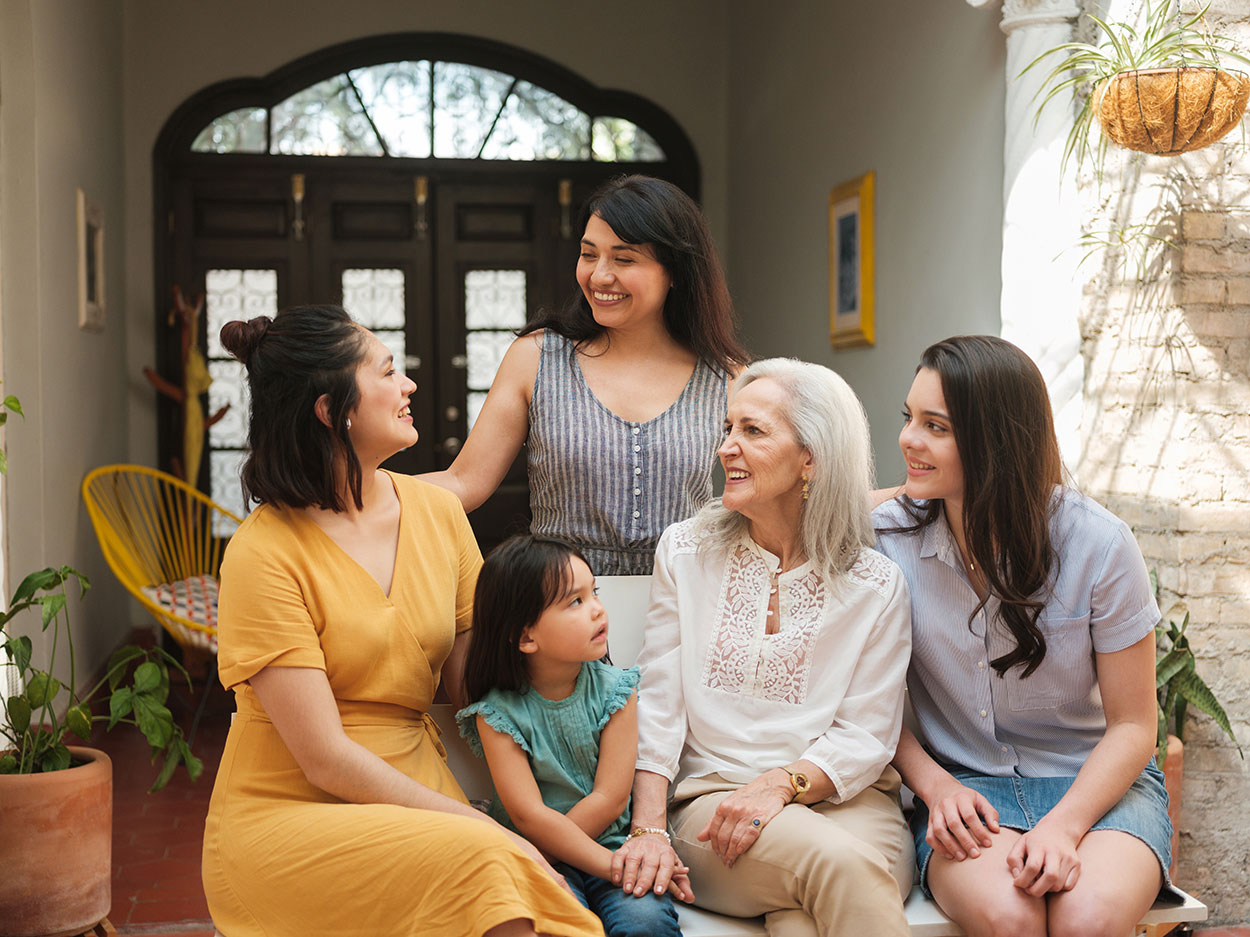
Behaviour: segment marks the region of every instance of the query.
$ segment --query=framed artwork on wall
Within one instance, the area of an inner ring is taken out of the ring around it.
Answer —
[[[78,318],[79,328],[88,331],[103,331],[105,318],[105,288],[104,219],[102,210],[79,188],[77,192],[78,248],[78,285],[79,289]]]
[[[830,250],[830,340],[834,349],[874,345],[874,206],[875,172],[871,171],[833,188],[829,198]]]

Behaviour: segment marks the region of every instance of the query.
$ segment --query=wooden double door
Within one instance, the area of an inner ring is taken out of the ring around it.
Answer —
[[[213,380],[204,404],[209,415],[229,404],[225,417],[211,427],[199,478],[201,487],[226,506],[242,507],[237,475],[246,442],[246,385],[241,366],[224,352],[217,337],[221,324],[303,303],[339,303],[386,342],[418,386],[411,406],[420,441],[386,463],[398,472],[419,473],[449,466],[470,429],[503,353],[518,328],[537,310],[566,302],[576,287],[577,209],[589,192],[612,173],[612,167],[579,167],[575,175],[558,165],[507,166],[503,171],[379,167],[345,159],[264,160],[251,164],[220,159],[174,169],[168,182],[168,218],[158,220],[169,240],[158,284],[167,297],[176,284],[186,296],[206,295],[198,330]],[[528,496],[523,452],[494,497],[470,517],[484,549],[528,523]],[[163,312],[158,323],[158,371],[177,373],[180,353],[178,329],[167,326]],[[164,400],[160,410],[161,454],[164,464],[181,450],[176,405]]]

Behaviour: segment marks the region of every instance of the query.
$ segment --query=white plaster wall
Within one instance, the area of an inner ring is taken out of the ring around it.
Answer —
[[[178,105],[200,89],[223,79],[264,74],[299,57],[334,44],[378,34],[407,31],[438,31],[468,34],[505,42],[550,58],[602,87],[624,89],[648,98],[671,114],[692,139],[701,164],[703,201],[718,243],[726,244],[728,159],[726,145],[728,48],[725,8],[719,0],[635,0],[623,8],[545,0],[370,0],[365,4],[320,0],[213,0],[125,0],[124,134],[127,218],[127,309],[131,326],[126,350],[130,415],[130,451],[135,460],[155,465],[155,397],[140,375],[141,368],[154,360],[154,292],[152,266],[152,148],[162,125]]]
[[[881,485],[902,480],[902,467],[896,444],[899,410],[920,352],[930,343],[956,333],[999,333],[1005,42],[998,28],[999,10],[973,10],[962,0],[876,0],[872,3],[764,3],[759,0],[734,0],[730,16],[730,278],[751,350],[760,355],[794,355],[835,368],[853,385],[867,406]],[[832,352],[828,339],[828,196],[831,188],[870,169],[877,171],[876,347]]]
[[[69,563],[89,574],[96,587],[84,603],[71,602],[81,682],[129,630],[127,601],[106,568],[79,497],[79,486],[87,471],[100,463],[123,460],[127,450],[126,381],[117,363],[123,353],[126,323],[122,259],[125,225],[121,139],[121,14],[116,5],[65,0],[1,0],[0,15],[0,301],[3,317],[3,392],[21,397],[27,418],[11,418],[5,430],[10,466],[6,490],[7,577],[10,591],[30,570]],[[104,210],[106,229],[105,279],[108,320],[103,334],[78,330],[76,189],[81,186]],[[37,661],[44,642],[36,615],[28,615],[12,624],[14,633],[28,633],[35,639]],[[57,672],[67,674],[67,660]]]

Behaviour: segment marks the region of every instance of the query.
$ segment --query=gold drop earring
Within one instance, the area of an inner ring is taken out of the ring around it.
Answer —
[[[807,474],[803,474],[801,477],[803,482],[802,492],[801,493],[803,502],[804,501],[808,500],[809,494],[809,480]]]

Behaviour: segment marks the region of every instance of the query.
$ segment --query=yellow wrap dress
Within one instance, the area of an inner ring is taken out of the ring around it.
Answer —
[[[223,685],[235,691],[237,709],[215,783],[206,825],[202,869],[204,886],[214,923],[225,937],[477,935],[506,920],[528,918],[538,931],[559,935],[603,935],[599,922],[496,828],[484,822],[447,813],[392,805],[346,803],[311,785],[271,724],[247,680],[266,666],[318,668],[326,672],[347,735],[420,783],[463,802],[465,797],[448,768],[436,725],[427,714],[456,634],[470,627],[472,595],[482,558],[458,499],[448,492],[408,476],[390,475],[401,501],[400,533],[390,595],[306,515],[268,504],[255,509],[231,540],[221,569],[219,671]]]

